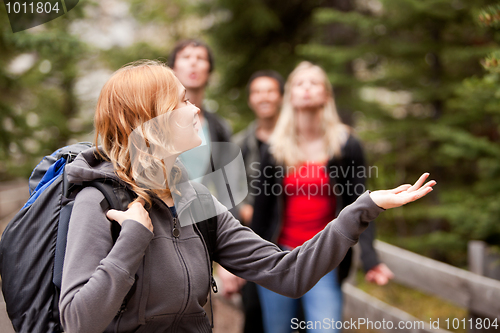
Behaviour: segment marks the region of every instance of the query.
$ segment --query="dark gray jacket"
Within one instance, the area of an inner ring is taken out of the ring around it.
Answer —
[[[76,197],[69,230],[60,301],[61,321],[66,332],[114,332],[117,321],[115,316],[125,297],[136,280],[136,288],[119,323],[118,332],[211,332],[209,321],[202,307],[207,301],[210,288],[209,257],[203,241],[195,230],[196,224],[182,227],[179,239],[172,236],[173,220],[169,209],[162,201],[155,201],[149,212],[154,228],[154,234],[136,221],[126,220],[122,225],[122,230],[114,246],[110,231],[110,224],[99,205],[104,196],[95,188],[85,188]],[[219,264],[236,275],[289,297],[299,297],[313,287],[318,280],[341,262],[349,248],[356,243],[361,233],[382,210],[374,204],[366,192],[353,204],[345,208],[325,229],[303,245],[290,252],[281,250],[275,245],[261,238],[248,228],[243,226],[214,198],[218,214],[217,241],[215,255]],[[68,177],[74,182],[106,177],[116,178],[110,163],[97,161],[93,156],[93,151],[87,151],[67,167]],[[183,195],[176,208],[180,215],[190,213],[186,208],[195,197],[194,189],[188,183],[179,189]]]
[[[236,134],[232,137],[232,141],[240,147],[245,166],[247,181],[249,183],[253,180],[258,180],[258,174],[260,166],[261,153],[259,149],[258,140],[256,136],[257,125],[257,121],[252,121],[247,127],[247,128]],[[254,205],[254,201],[255,193],[252,193],[253,187],[249,186],[249,193],[241,204]]]

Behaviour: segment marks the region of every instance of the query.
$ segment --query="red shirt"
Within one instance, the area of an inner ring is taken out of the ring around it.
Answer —
[[[336,201],[330,185],[325,165],[322,163],[308,162],[302,164],[295,168],[289,168],[290,172],[285,177],[283,181],[283,189],[285,196],[285,208],[282,229],[278,240],[278,244],[294,248],[301,245],[306,241],[313,237],[335,218],[336,205]]]

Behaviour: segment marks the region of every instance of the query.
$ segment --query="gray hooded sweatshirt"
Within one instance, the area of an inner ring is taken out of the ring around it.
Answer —
[[[173,218],[168,206],[156,199],[149,211],[154,233],[135,220],[124,220],[119,237],[113,245],[109,222],[100,206],[103,196],[96,188],[86,187],[78,194],[75,200],[68,233],[68,240],[64,265],[60,303],[61,322],[66,332],[72,333],[101,332],[211,332],[210,322],[203,308],[210,290],[210,271],[209,258],[204,241],[195,230],[196,224],[190,224],[180,228],[180,237],[172,236]],[[255,282],[273,291],[289,297],[298,298],[314,286],[320,278],[336,267],[342,260],[349,248],[355,244],[362,232],[383,210],[372,201],[368,193],[364,193],[352,205],[348,206],[316,236],[292,251],[282,251],[275,245],[262,239],[250,229],[243,226],[214,198],[218,216],[216,249],[214,255],[220,265],[241,278]],[[94,150],[90,149],[81,154],[66,169],[70,182],[79,182],[105,178],[117,178],[110,163],[94,158]],[[197,197],[189,182],[179,189],[183,196],[176,207],[180,216],[188,211],[189,203]],[[127,308],[119,320],[116,315],[135,281],[135,290],[127,304]]]

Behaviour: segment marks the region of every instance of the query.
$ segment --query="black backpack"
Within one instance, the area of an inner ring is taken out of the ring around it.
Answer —
[[[58,308],[68,227],[75,196],[83,187],[92,186],[102,192],[105,198],[101,203],[101,207],[105,210],[109,208],[126,211],[128,205],[136,196],[121,183],[108,179],[97,180],[81,184],[69,184],[65,172],[65,165],[71,163],[79,153],[93,146],[89,143],[79,143],[62,148],[50,155],[45,157],[33,171],[29,181],[30,199],[9,223],[2,235],[0,242],[0,274],[2,278],[2,290],[6,304],[7,312],[16,332],[48,332],[53,333],[62,332]],[[215,246],[217,222],[214,203],[209,191],[204,187],[196,183],[192,183],[199,198],[193,202],[197,212],[210,217],[195,225],[207,247],[212,261]],[[117,240],[121,227],[116,221],[109,224],[113,242]],[[133,286],[124,301],[118,315],[123,311],[127,302],[135,288]],[[212,277],[212,287],[216,293],[216,286]]]

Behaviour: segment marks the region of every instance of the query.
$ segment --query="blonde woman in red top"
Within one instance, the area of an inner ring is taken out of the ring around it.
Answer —
[[[289,76],[285,88],[282,110],[270,142],[268,153],[262,159],[260,183],[261,195],[256,198],[252,227],[259,235],[279,245],[282,249],[289,250],[296,248],[319,233],[329,222],[337,216],[341,209],[355,201],[366,189],[364,183],[369,171],[365,166],[362,148],[358,140],[353,136],[351,128],[341,122],[336,110],[331,85],[323,69],[308,62],[301,62]],[[349,269],[351,258],[349,253],[339,267],[325,276],[301,299],[306,321],[321,322],[314,332],[332,332],[335,327],[331,320],[340,321],[342,310],[342,294],[339,285]],[[259,294],[262,304],[265,330],[269,333],[287,333],[303,325],[295,318],[299,300],[290,299],[260,287]],[[372,226],[359,237],[367,280],[383,284],[392,278],[392,272],[378,260],[372,244],[374,233]]]

